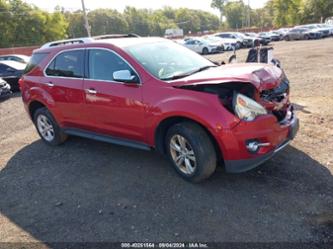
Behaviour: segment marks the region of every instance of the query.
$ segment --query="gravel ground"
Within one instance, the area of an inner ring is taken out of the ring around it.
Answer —
[[[64,145],[54,148],[46,146],[39,138],[25,112],[19,95],[0,103],[0,242],[21,242],[40,241],[44,242],[177,241],[258,242],[333,242],[333,107],[333,38],[315,41],[281,42],[274,44],[276,57],[280,59],[291,82],[292,100],[295,104],[301,123],[301,129],[296,139],[282,152],[259,168],[243,174],[225,174],[221,168],[207,181],[201,184],[190,184],[181,179],[159,154],[73,137]],[[230,53],[208,56],[215,60],[226,59]],[[239,60],[245,59],[245,50],[238,53]]]

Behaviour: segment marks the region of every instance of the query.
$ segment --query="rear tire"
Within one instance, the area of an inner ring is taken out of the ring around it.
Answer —
[[[52,115],[47,108],[43,107],[38,109],[34,112],[33,119],[37,131],[41,138],[46,144],[54,146],[59,145],[66,141],[66,140],[68,136],[64,133],[55,120]]]
[[[290,37],[288,36],[286,36],[285,39],[286,41],[290,41]]]
[[[183,122],[174,125],[168,130],[165,141],[167,154],[176,171],[186,180],[192,182],[199,182],[204,180],[211,176],[215,171],[217,162],[217,158],[214,146],[210,138],[204,129],[195,123],[189,122]]]
[[[205,55],[209,54],[209,52],[208,48],[204,47],[202,51],[202,54]]]

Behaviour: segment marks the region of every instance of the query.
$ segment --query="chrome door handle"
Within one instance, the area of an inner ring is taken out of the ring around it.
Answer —
[[[47,82],[46,85],[50,87],[53,87],[55,85],[51,82]]]
[[[97,91],[94,89],[86,89],[86,91],[85,89],[86,93],[91,94],[97,94]]]

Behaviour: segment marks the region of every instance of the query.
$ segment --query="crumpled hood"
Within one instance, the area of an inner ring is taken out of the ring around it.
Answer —
[[[274,88],[280,83],[281,79],[284,75],[283,71],[279,68],[275,66],[269,64],[249,63],[237,63],[235,64],[230,64],[212,68],[206,70],[186,77],[179,80],[171,81],[170,83],[175,86],[195,85],[204,84],[219,84],[229,82],[242,82],[251,83],[260,91]]]

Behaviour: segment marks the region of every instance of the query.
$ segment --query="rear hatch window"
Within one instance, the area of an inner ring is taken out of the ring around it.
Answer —
[[[24,74],[27,74],[28,73],[38,65],[48,54],[49,53],[34,53],[30,59],[30,60],[27,65],[24,71]]]

